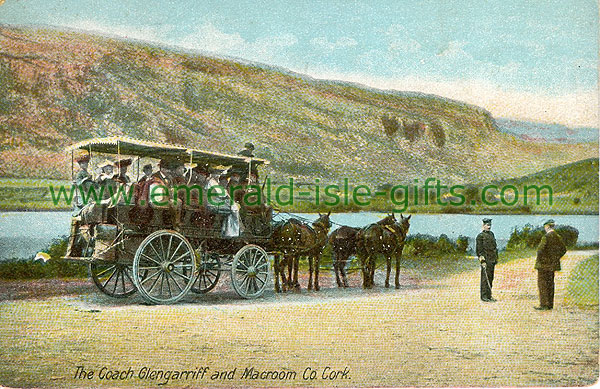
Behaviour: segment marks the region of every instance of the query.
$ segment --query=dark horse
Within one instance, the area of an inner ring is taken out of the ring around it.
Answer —
[[[326,244],[329,230],[331,226],[329,217],[330,213],[323,215],[319,214],[319,218],[310,225],[303,223],[296,219],[290,219],[279,225],[275,226],[272,236],[271,243],[273,250],[278,252],[275,256],[274,266],[275,274],[275,291],[280,292],[279,276],[281,279],[281,283],[284,293],[288,288],[299,288],[298,277],[298,268],[300,256],[307,256],[309,260],[309,275],[308,290],[312,289],[313,285],[313,268],[314,270],[314,286],[315,290],[319,291],[319,264],[322,250]],[[285,268],[286,264],[288,268],[288,276],[286,281],[285,272]],[[283,260],[280,259],[283,254]]]
[[[329,237],[329,243],[332,249],[332,255],[333,265],[336,276],[336,280],[338,287],[348,287],[347,275],[345,267],[350,256],[356,254],[357,248],[357,236],[360,228],[346,226],[342,226],[331,233]],[[392,225],[396,223],[395,215],[391,214],[385,218],[376,223],[378,225]]]
[[[374,284],[375,261],[378,254],[384,254],[387,264],[387,274],[385,283],[385,287],[389,287],[389,281],[392,257],[394,257],[396,263],[395,286],[397,290],[399,287],[399,270],[400,260],[410,225],[410,221],[411,215],[405,218],[401,215],[400,220],[392,224],[382,224],[383,220],[378,223],[372,224],[360,230],[357,234],[357,252],[361,262],[363,273],[363,288],[372,288]]]
[[[342,226],[331,233],[329,237],[329,243],[332,249],[332,257],[333,265],[336,277],[336,282],[338,287],[348,287],[347,275],[345,267],[348,260],[351,255],[355,254],[356,250],[356,236],[360,228],[346,226]]]

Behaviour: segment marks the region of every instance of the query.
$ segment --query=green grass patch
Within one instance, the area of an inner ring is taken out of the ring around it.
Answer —
[[[582,307],[589,306],[597,306],[599,302],[598,272],[599,268],[599,256],[595,255],[581,261],[572,271],[568,279],[567,293],[565,297],[565,305],[574,305]]]
[[[86,265],[61,259],[65,255],[68,241],[66,237],[57,239],[53,240],[44,251],[50,255],[50,259],[46,264],[40,261],[24,260],[10,260],[0,262],[0,279],[31,279],[54,278],[72,277],[79,278],[86,278],[88,274]]]
[[[71,206],[66,205],[64,201],[60,201],[56,206],[53,202],[49,187],[59,188],[61,186],[70,186],[69,182],[65,180],[56,180],[23,178],[12,178],[0,177],[0,210],[7,211],[30,211],[47,210],[70,210]]]

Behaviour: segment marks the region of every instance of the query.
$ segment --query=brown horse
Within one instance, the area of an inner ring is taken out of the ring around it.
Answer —
[[[345,267],[348,260],[351,255],[355,254],[356,250],[356,236],[360,228],[346,226],[342,226],[330,234],[328,241],[332,249],[332,257],[333,265],[336,277],[336,282],[338,287],[348,287],[347,275]]]
[[[410,225],[409,221],[412,216],[404,217],[401,215],[400,221],[392,224],[383,224],[384,219],[378,223],[372,224],[360,230],[357,234],[357,252],[361,262],[363,274],[363,288],[372,288],[374,284],[375,260],[379,253],[384,255],[387,263],[387,274],[385,284],[385,288],[389,287],[389,280],[391,269],[391,261],[394,256],[396,264],[395,285],[397,290],[399,287],[399,270],[400,260]]]
[[[313,269],[314,271],[314,286],[315,290],[319,291],[319,265],[322,250],[327,242],[327,237],[331,224],[329,218],[330,212],[325,215],[319,214],[319,218],[310,225],[303,223],[296,219],[290,219],[283,223],[275,227],[272,235],[271,244],[273,250],[278,252],[275,256],[274,266],[275,274],[275,291],[280,292],[279,278],[281,277],[281,285],[284,292],[289,288],[299,288],[298,277],[299,256],[307,256],[309,260],[309,275],[308,290],[312,289],[313,285]],[[288,268],[288,276],[286,281],[285,272],[285,268],[286,264]]]
[[[331,233],[329,237],[329,243],[332,249],[332,255],[333,265],[336,276],[336,280],[338,287],[348,287],[347,275],[345,267],[348,260],[351,255],[356,254],[357,244],[357,235],[360,229],[354,227],[342,226]],[[385,218],[376,223],[379,225],[391,225],[395,223],[396,219],[394,215],[390,214]]]

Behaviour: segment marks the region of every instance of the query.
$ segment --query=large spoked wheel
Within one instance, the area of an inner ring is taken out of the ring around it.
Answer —
[[[100,263],[89,263],[89,272],[92,279],[96,286],[104,293],[109,296],[117,298],[124,298],[129,296],[136,292],[137,289],[133,281],[132,270],[130,265],[116,263],[112,264]]]
[[[197,266],[198,274],[196,280],[191,289],[195,293],[203,294],[212,290],[217,284],[221,274],[221,263],[218,254],[203,254],[201,261]]]
[[[232,264],[231,273],[232,286],[237,293],[242,297],[248,299],[256,298],[262,296],[267,285],[269,277],[269,261],[267,253],[260,247],[256,245],[246,245],[239,250],[234,257]]]
[[[195,279],[195,256],[193,248],[187,239],[176,231],[162,230],[151,234],[141,243],[136,252],[133,264],[133,280],[140,293],[147,302],[158,304],[170,304],[178,301],[185,296],[192,286]]]

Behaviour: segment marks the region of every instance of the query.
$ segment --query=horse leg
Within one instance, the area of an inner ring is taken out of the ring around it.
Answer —
[[[278,254],[277,253],[274,257],[274,267],[275,275],[274,273],[275,279],[275,291],[278,293],[282,292],[281,291],[279,281],[279,271],[280,259]]]
[[[334,262],[334,268],[336,279],[336,283],[338,287],[342,287],[342,281],[340,277],[340,273],[342,273],[341,268],[340,270],[340,265],[338,262]]]
[[[369,267],[370,272],[369,277],[369,287],[372,288],[375,286],[374,279],[374,275],[376,260],[377,255],[372,255],[369,263],[370,269]]]
[[[367,255],[364,262],[362,267],[363,273],[363,289],[369,288],[369,273],[370,275],[369,267],[370,255],[367,254]]]
[[[290,263],[291,259],[289,254],[284,255],[284,262],[280,264],[281,268],[280,267],[280,272],[282,279],[283,291],[285,292],[290,289],[290,280],[289,273]],[[288,275],[287,280],[285,275],[286,271],[286,266],[287,264]]]
[[[293,285],[295,289],[300,290],[300,285],[298,279],[298,272],[299,266],[300,256],[297,256],[294,260],[294,269],[293,267],[294,273],[294,278]]]
[[[287,281],[288,289],[292,289],[293,288],[292,281],[293,269],[294,257],[291,255],[288,256],[287,265],[287,270],[288,276]]]
[[[385,287],[388,288],[389,288],[389,281],[391,270],[391,257],[388,253],[388,255],[386,255],[386,266],[387,264],[386,274]]]
[[[349,286],[348,283],[346,269],[345,269],[348,258],[347,258],[340,262],[339,267],[341,275],[342,275],[343,287],[346,288]]]
[[[309,266],[309,275],[308,286],[308,290],[312,290],[313,284],[313,259],[312,255],[310,255],[308,256]]]
[[[401,255],[400,253],[396,253],[395,258],[396,265],[395,284],[395,288],[398,289],[400,288],[399,277],[400,259]]]
[[[400,261],[402,256],[403,246],[404,248],[403,244],[396,253],[396,266],[395,285],[396,289],[398,289],[400,288],[399,277]]]
[[[285,254],[282,262],[280,262],[279,272],[281,279],[282,291],[285,292],[289,289],[288,286],[288,280],[286,279],[285,270],[286,264],[289,260],[289,258]]]
[[[341,287],[341,282],[339,272],[340,272],[339,267],[339,265],[336,253],[335,254],[335,250],[332,250],[332,258],[333,266],[336,278],[336,282],[338,287]]]
[[[319,275],[320,257],[320,253],[316,253],[315,257],[314,255],[315,266],[314,271],[315,271],[314,280],[314,285],[315,291],[319,291],[320,290],[319,281]]]

